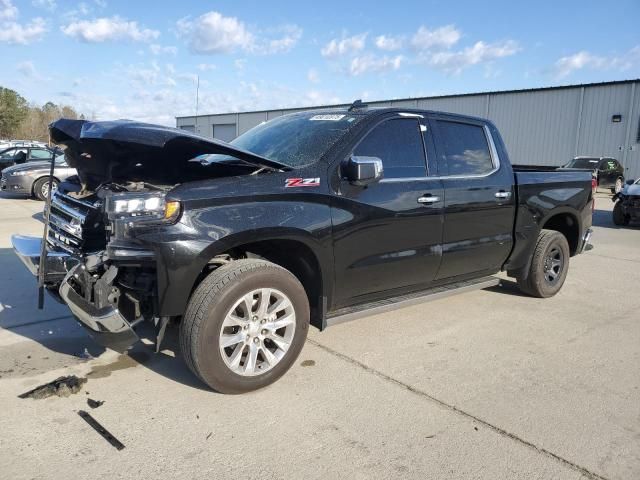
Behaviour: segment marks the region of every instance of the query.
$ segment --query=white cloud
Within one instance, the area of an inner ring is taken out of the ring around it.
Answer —
[[[515,41],[509,40],[504,42],[488,43],[481,41],[476,42],[473,46],[465,48],[459,51],[442,51],[431,54],[427,58],[427,63],[433,67],[452,74],[458,74],[468,67],[513,55],[521,49]]]
[[[106,0],[94,0],[94,2],[98,7],[102,9],[106,8],[107,4]]]
[[[382,50],[389,51],[395,51],[403,48],[404,43],[404,39],[402,37],[396,36],[381,35],[376,37],[375,42],[376,47]]]
[[[49,11],[53,11],[57,8],[56,0],[32,0],[32,5],[37,8],[42,8]]]
[[[33,78],[37,76],[37,71],[32,61],[23,61],[18,64],[16,68],[18,72],[25,76],[29,78]]]
[[[157,44],[150,44],[149,49],[153,55],[170,55],[174,56],[177,55],[178,49],[174,46],[164,46]]]
[[[99,43],[107,41],[134,41],[147,42],[156,39],[160,34],[158,31],[150,29],[139,27],[136,21],[129,21],[117,16],[106,17],[89,20],[81,20],[69,23],[61,28],[62,32],[66,35],[84,42],[91,43]]]
[[[250,50],[254,42],[254,37],[240,20],[235,17],[225,17],[216,11],[211,11],[193,19],[187,17],[177,21],[177,29],[179,36],[186,37],[191,51],[195,53],[205,54],[228,53],[240,50]]]
[[[245,70],[244,69],[247,63],[247,60],[245,59],[236,59],[234,62],[234,67],[239,71]]]
[[[197,65],[197,69],[200,71],[204,72],[214,70],[217,68],[215,64],[201,63]]]
[[[404,58],[400,55],[393,57],[384,56],[382,57],[378,57],[370,54],[352,58],[349,67],[349,74],[355,76],[366,73],[375,72],[380,73],[399,69]]]
[[[239,51],[255,54],[271,54],[288,52],[297,44],[302,35],[302,29],[295,25],[288,25],[263,31],[251,32],[243,22],[235,17],[226,17],[215,11],[211,11],[196,18],[186,17],[176,22],[176,32],[179,37],[185,39],[192,53],[203,54],[216,54],[233,53]]]
[[[562,57],[555,62],[554,68],[556,77],[560,79],[569,75],[576,71],[584,69],[599,70],[603,70],[612,69],[622,71],[626,70],[636,65],[640,65],[640,44],[630,50],[626,54],[619,56],[612,56],[608,57],[595,55],[587,51],[581,51],[569,56]]]
[[[29,23],[23,24],[14,22],[10,22],[0,25],[0,42],[16,45],[28,45],[41,39],[44,34],[47,30],[47,25],[44,19],[39,17],[32,19]]]
[[[271,54],[288,52],[295,46],[302,36],[302,29],[294,25],[290,25],[282,28],[282,36],[274,39],[266,40],[266,44],[263,48],[259,46],[264,42],[260,41],[253,45],[253,49],[256,53]]]
[[[317,70],[313,69],[309,69],[307,73],[307,80],[313,83],[318,83],[319,81],[319,76]]]
[[[321,55],[325,57],[331,58],[346,55],[352,55],[364,49],[366,41],[367,33],[363,33],[349,37],[343,37],[341,40],[333,39],[321,49]]]
[[[18,8],[14,6],[11,0],[0,0],[0,20],[6,21],[9,20],[15,20],[18,16]]]
[[[417,50],[422,51],[442,48],[447,49],[453,47],[460,39],[462,35],[460,31],[456,29],[454,25],[448,25],[431,30],[423,26],[421,26],[411,39],[411,45]]]

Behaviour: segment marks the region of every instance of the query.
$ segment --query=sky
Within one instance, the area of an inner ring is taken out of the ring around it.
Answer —
[[[295,1],[97,0],[0,0],[0,86],[16,90],[35,105],[50,101],[71,106],[89,118],[101,120],[125,118],[175,126],[175,116],[216,113],[344,103],[360,98],[365,101],[621,80],[640,77],[640,0],[598,1],[437,1],[433,0],[382,2],[351,0]]]

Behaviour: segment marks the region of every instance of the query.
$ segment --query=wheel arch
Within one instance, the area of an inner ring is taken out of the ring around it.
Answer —
[[[306,290],[311,312],[311,323],[318,328],[322,328],[331,285],[332,271],[332,262],[327,258],[323,258],[322,249],[309,235],[302,235],[297,231],[295,236],[290,232],[267,236],[263,235],[257,230],[248,235],[240,235],[236,238],[225,238],[225,245],[223,249],[218,245],[214,248],[209,249],[199,257],[208,259],[195,277],[191,290],[191,294],[216,265],[216,260],[227,256],[231,258],[261,258],[276,264],[290,271],[301,283]]]
[[[540,228],[557,231],[565,236],[569,245],[571,256],[575,255],[578,251],[580,243],[580,235],[581,227],[579,218],[572,211],[563,209],[561,210],[553,210],[540,224]]]

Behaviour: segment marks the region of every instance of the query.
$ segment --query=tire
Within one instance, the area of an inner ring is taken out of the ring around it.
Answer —
[[[624,185],[623,180],[620,176],[619,178],[617,178],[615,183],[614,185],[611,189],[611,193],[614,194],[618,193],[622,190]]]
[[[295,276],[287,270],[268,261],[255,259],[243,259],[234,261],[215,270],[206,277],[193,293],[180,327],[180,343],[183,356],[191,371],[211,388],[221,393],[238,394],[262,388],[278,380],[295,362],[304,344],[308,330],[310,313],[308,299],[304,288]],[[263,316],[260,310],[263,305],[269,308]],[[225,347],[222,342],[234,342]],[[287,325],[276,330],[279,324]]]
[[[627,226],[629,223],[629,217],[625,215],[622,205],[621,201],[619,199],[614,206],[612,215],[614,224],[618,226]]]
[[[33,188],[33,193],[36,198],[41,201],[46,201],[48,193],[48,189],[49,179],[48,177],[42,177],[35,182]],[[54,192],[57,188],[59,182],[54,178],[52,183]]]
[[[518,285],[524,293],[541,298],[547,298],[555,295],[562,288],[568,272],[570,252],[566,236],[556,231],[543,229],[539,234],[529,269],[525,274],[518,275],[517,279]]]

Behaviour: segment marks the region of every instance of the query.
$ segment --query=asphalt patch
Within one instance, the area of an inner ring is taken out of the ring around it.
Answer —
[[[39,386],[18,396],[20,398],[44,399],[52,396],[67,397],[80,391],[83,385],[87,382],[86,378],[73,375],[60,377],[48,383]]]

